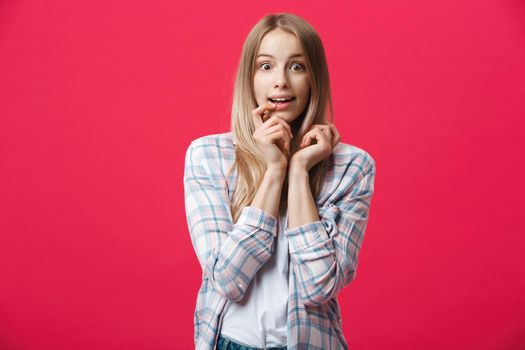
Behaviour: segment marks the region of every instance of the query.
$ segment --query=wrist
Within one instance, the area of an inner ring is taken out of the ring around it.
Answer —
[[[308,170],[305,165],[302,164],[297,162],[291,162],[290,165],[289,169],[289,173],[293,175],[298,175],[307,174],[308,176]]]
[[[286,175],[286,168],[285,168],[278,166],[268,166],[265,172],[265,176],[268,176],[275,179],[284,179],[284,178]]]

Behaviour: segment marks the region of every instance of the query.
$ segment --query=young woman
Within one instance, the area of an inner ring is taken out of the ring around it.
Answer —
[[[332,113],[330,84],[324,49],[318,34],[303,18],[290,14],[282,13],[264,17],[253,28],[245,41],[234,90],[230,132],[204,136],[192,141],[186,152],[184,180],[186,214],[191,240],[203,272],[194,315],[194,341],[197,349],[347,349],[348,345],[343,335],[337,294],[355,278],[359,251],[362,245],[374,186],[375,162],[367,152],[355,146],[340,142],[339,132],[326,116],[328,104]]]

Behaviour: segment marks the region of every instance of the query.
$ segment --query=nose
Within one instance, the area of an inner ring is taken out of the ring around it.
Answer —
[[[287,87],[288,85],[288,79],[286,71],[286,68],[281,69],[283,70],[277,70],[279,69],[274,70],[278,73],[276,73],[275,82],[275,87]]]

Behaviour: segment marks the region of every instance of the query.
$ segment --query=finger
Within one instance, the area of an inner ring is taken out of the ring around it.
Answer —
[[[258,115],[254,113],[253,112],[252,117],[255,127],[255,129],[259,128],[262,124],[263,126],[263,121],[261,117]]]
[[[265,135],[269,135],[279,131],[282,131],[281,136],[282,134],[281,138],[284,140],[287,147],[288,148],[291,141],[291,138],[288,132],[285,127],[281,124],[277,124],[265,130]]]
[[[277,131],[282,130],[283,130],[283,128],[281,124],[277,124],[272,126],[271,126],[264,130],[263,131],[264,135],[269,135]]]
[[[276,109],[277,106],[273,103],[269,102],[267,102],[258,107],[253,110],[253,113],[260,115],[261,117],[264,116],[265,112],[269,112]]]
[[[302,142],[303,143],[306,138],[309,137],[318,131],[318,125],[320,124],[314,124],[312,125],[311,125],[308,131],[303,135]]]
[[[319,131],[320,129],[320,135],[323,135],[324,139],[329,143],[331,144],[331,142],[333,135],[329,125],[321,124],[317,124],[316,127]]]
[[[314,134],[318,131],[315,129],[313,129],[309,131],[304,135],[303,134],[302,140],[300,146],[303,147],[309,146],[314,139],[316,138]]]
[[[337,129],[333,123],[327,122],[326,123],[327,129],[331,130],[330,131],[330,137],[332,149],[335,147],[340,140],[340,135]]]
[[[280,122],[278,122],[279,119],[277,115],[273,115],[264,121],[265,127],[274,126],[272,125],[276,125]]]
[[[331,141],[333,136],[331,129],[329,126],[325,125],[325,126],[320,127],[321,130],[324,135]]]
[[[288,133],[291,139],[292,137],[293,139],[293,134],[290,126],[287,122],[277,116],[276,115],[277,119],[276,117],[277,122],[281,124],[285,128]]]
[[[332,148],[336,146],[339,142],[341,138],[340,139],[340,135],[337,129],[334,124],[329,123],[330,128],[332,132],[333,137],[332,138]]]
[[[266,122],[271,116],[271,110],[264,110],[262,113],[262,118],[263,122]]]
[[[271,118],[273,113],[277,110],[277,106],[276,108],[269,108],[264,109],[261,113],[263,122],[265,122]]]
[[[319,143],[319,142],[323,142],[329,143],[330,137],[331,136],[326,134],[326,133],[319,124],[317,124],[311,127],[314,127],[304,135],[301,143],[301,147],[305,147],[310,145],[314,139],[315,140]]]
[[[265,136],[272,142],[270,143],[275,143],[279,148],[281,151],[287,155],[289,150],[290,144],[290,139],[288,138],[288,134],[285,130],[279,129],[271,134]]]
[[[293,138],[293,133],[292,133],[290,125],[285,121],[278,117],[278,115],[275,115],[271,117],[271,118],[264,122],[265,124],[272,125],[278,124],[283,125],[283,126],[286,130],[291,138]]]
[[[327,125],[326,125],[319,127],[320,133],[317,135],[319,136],[318,141],[326,142],[331,148],[332,133],[330,129]]]
[[[272,102],[268,102],[252,110],[252,116],[253,116],[256,127],[258,127],[264,122],[266,111],[268,111],[272,110],[276,108],[276,105],[271,103]],[[261,123],[258,122],[261,121]]]

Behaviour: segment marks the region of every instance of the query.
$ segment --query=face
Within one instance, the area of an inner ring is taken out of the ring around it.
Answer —
[[[259,50],[256,56],[256,60],[254,80],[254,89],[257,105],[259,106],[280,95],[292,100],[288,102],[278,103],[277,110],[273,110],[269,116],[276,115],[290,124],[295,119],[302,113],[308,104],[310,92],[309,74],[306,70],[305,58],[302,54],[301,46],[299,41],[294,35],[279,29],[274,29],[263,37]]]

